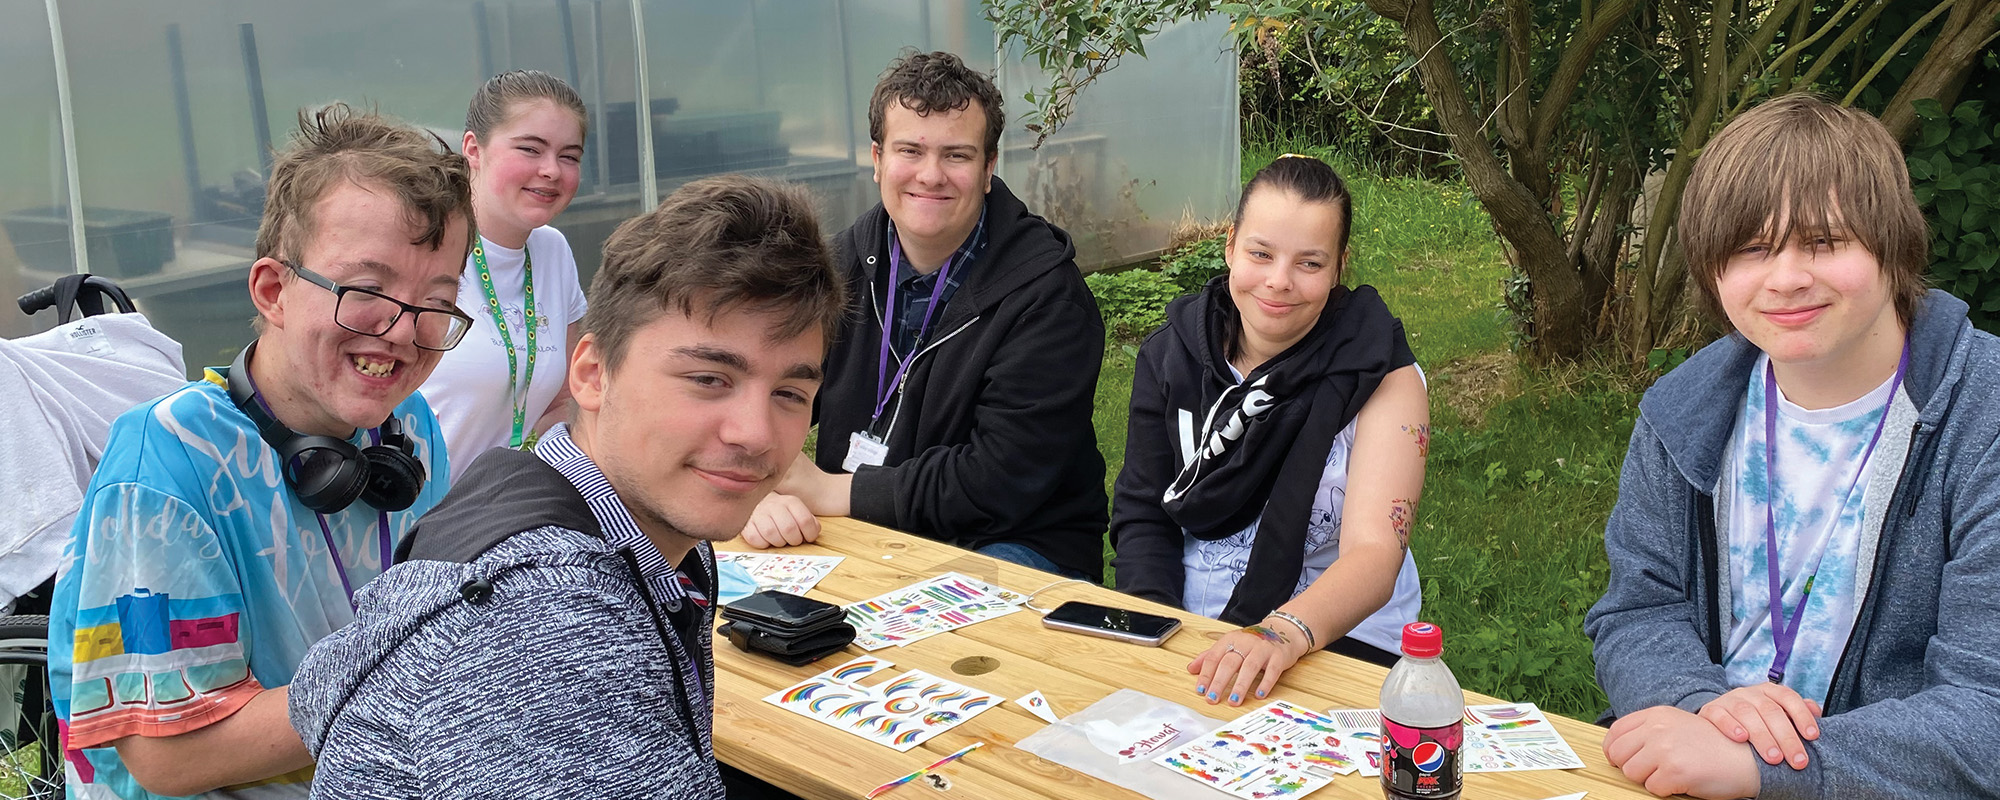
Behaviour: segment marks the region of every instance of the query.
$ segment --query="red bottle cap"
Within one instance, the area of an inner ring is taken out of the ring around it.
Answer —
[[[1402,632],[1402,650],[1405,655],[1420,658],[1434,658],[1442,654],[1442,630],[1434,624],[1425,622],[1413,622],[1405,625]]]

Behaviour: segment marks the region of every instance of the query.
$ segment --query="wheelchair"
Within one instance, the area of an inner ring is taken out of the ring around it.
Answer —
[[[54,577],[21,598],[10,616],[0,617],[0,797],[38,800],[65,797],[64,753],[49,684],[47,599]],[[131,313],[136,309],[125,292],[106,278],[74,274],[19,298],[16,304],[29,316],[55,306],[60,325],[70,322],[73,308],[86,317],[107,312],[106,302],[118,312]]]

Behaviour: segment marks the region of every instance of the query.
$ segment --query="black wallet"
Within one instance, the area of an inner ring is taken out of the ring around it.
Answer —
[[[765,654],[793,666],[805,665],[840,650],[855,639],[856,630],[845,621],[845,610],[838,605],[766,589],[723,607],[721,615],[726,622],[718,630],[737,647],[745,651]]]

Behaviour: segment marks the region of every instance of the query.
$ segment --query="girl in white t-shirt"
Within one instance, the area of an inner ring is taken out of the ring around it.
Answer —
[[[586,108],[577,93],[562,80],[540,71],[513,71],[493,77],[479,88],[469,107],[462,147],[471,169],[474,212],[480,236],[460,281],[457,304],[475,319],[472,329],[455,349],[447,352],[422,389],[441,424],[455,479],[480,453],[495,447],[518,447],[558,421],[566,406],[566,365],[587,305],[571,249],[562,233],[549,226],[575,196],[586,133]]]

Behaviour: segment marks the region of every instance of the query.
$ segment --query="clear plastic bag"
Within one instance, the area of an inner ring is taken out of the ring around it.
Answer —
[[[1132,689],[1122,689],[1081,711],[1072,714],[1016,743],[1017,748],[1158,800],[1232,800],[1229,795],[1178,775],[1172,770],[1151,762],[1152,757],[1168,752],[1176,745],[1203,735],[1222,723],[1182,706]]]

